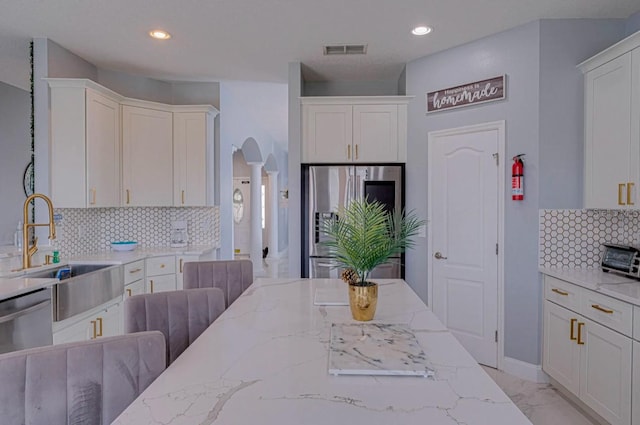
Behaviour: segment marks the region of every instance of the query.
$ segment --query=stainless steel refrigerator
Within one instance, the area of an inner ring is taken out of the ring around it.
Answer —
[[[303,231],[302,238],[302,261],[301,268],[303,277],[320,278],[338,278],[343,269],[336,268],[328,256],[328,250],[321,242],[327,238],[320,229],[324,220],[337,219],[338,210],[355,199],[367,198],[382,203],[389,212],[395,209],[401,212],[404,207],[404,165],[304,165],[302,169],[302,210]],[[404,278],[403,256],[397,256],[372,271],[370,278]]]

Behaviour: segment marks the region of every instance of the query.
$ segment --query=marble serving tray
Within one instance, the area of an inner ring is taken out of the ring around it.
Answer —
[[[428,365],[428,361],[413,332],[407,325],[401,324],[332,324],[331,329],[329,361],[329,373],[335,375],[374,375],[433,376],[433,371]]]

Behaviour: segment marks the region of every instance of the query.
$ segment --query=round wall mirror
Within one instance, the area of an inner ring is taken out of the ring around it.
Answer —
[[[242,221],[244,214],[244,201],[242,193],[240,189],[236,188],[233,193],[233,218],[235,223],[238,224]]]

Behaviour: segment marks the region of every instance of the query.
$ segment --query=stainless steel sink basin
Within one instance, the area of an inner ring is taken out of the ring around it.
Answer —
[[[25,274],[24,277],[41,278],[56,278],[58,271],[64,268],[71,268],[70,276],[60,280],[60,283],[53,286],[53,321],[61,321],[96,307],[122,295],[124,290],[124,282],[122,266],[118,265],[96,265],[75,264],[71,265],[64,265],[51,269],[43,270]]]

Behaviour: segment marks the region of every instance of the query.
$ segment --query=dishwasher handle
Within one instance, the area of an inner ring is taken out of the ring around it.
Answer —
[[[33,312],[41,309],[51,304],[51,300],[48,299],[25,309],[20,310],[0,317],[0,324],[15,320],[20,317]]]

